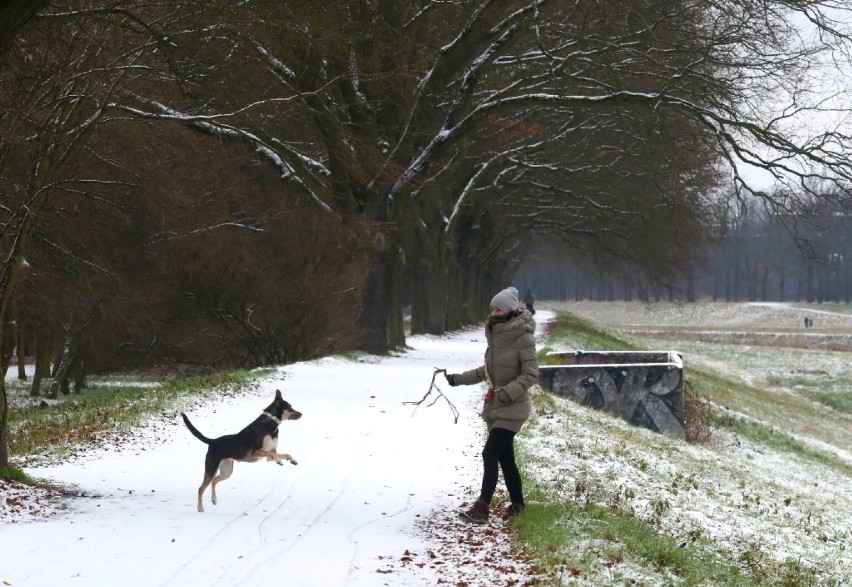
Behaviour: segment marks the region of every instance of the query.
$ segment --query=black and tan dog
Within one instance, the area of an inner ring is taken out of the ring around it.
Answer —
[[[180,413],[187,427],[196,438],[209,445],[205,460],[205,469],[203,481],[198,490],[198,511],[203,512],[203,493],[212,482],[211,493],[212,504],[217,504],[216,489],[217,483],[230,477],[233,471],[234,461],[255,462],[265,457],[283,466],[283,460],[287,460],[296,466],[297,462],[290,454],[277,454],[278,428],[282,421],[299,419],[302,415],[283,399],[280,391],[276,390],[275,399],[263,412],[260,416],[237,434],[226,435],[213,439],[207,438],[197,430],[184,413]]]

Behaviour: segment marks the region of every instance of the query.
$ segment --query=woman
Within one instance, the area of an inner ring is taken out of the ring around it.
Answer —
[[[480,496],[470,509],[461,513],[462,518],[475,523],[486,523],[489,518],[490,506],[498,481],[498,467],[502,469],[511,502],[503,513],[504,520],[513,517],[525,509],[521,478],[514,456],[514,438],[530,415],[530,387],[538,382],[538,364],[534,340],[535,322],[530,312],[520,306],[517,288],[509,287],[495,295],[490,304],[490,312],[485,331],[487,346],[484,365],[459,374],[446,374],[450,386],[470,385],[486,381],[489,386],[481,413],[488,426],[488,436],[482,453],[484,469]]]

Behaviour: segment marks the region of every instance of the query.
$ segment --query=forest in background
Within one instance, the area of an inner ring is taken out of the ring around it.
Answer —
[[[555,259],[544,253],[534,251],[527,255],[515,278],[516,282],[542,299],[611,301],[618,300],[677,300],[691,302],[705,300],[735,302],[741,301],[822,303],[827,302],[852,303],[852,217],[847,210],[831,202],[815,200],[810,208],[794,219],[782,221],[760,206],[745,209],[716,235],[694,244],[693,253],[694,264],[666,284],[649,284],[644,289],[614,273],[570,259]],[[791,234],[790,225],[797,231]]]

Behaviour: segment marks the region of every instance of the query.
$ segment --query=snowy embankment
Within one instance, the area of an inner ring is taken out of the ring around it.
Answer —
[[[673,440],[579,406],[569,400],[553,398],[554,410],[543,410],[528,427],[524,447],[529,458],[524,464],[527,472],[547,485],[555,498],[582,503],[588,502],[634,514],[665,535],[675,537],[683,544],[740,568],[795,563],[822,580],[814,584],[852,587],[852,479],[827,466],[773,450],[716,430],[711,447],[699,446]],[[630,568],[637,563],[628,559],[616,565],[600,554],[597,576],[570,585],[623,585],[615,579],[635,579],[648,586],[678,585],[678,581],[666,579],[647,566],[640,571]],[[585,542],[585,536],[578,530],[576,545],[564,545],[567,551],[594,552],[601,547]]]
[[[442,337],[410,337],[410,350],[398,356],[359,360],[328,359],[286,366],[244,394],[188,410],[193,423],[209,437],[238,431],[261,413],[278,388],[304,418],[281,425],[279,451],[293,454],[299,466],[237,463],[233,476],[218,486],[219,505],[205,504],[206,513],[196,512],[196,491],[202,477],[205,446],[189,434],[176,413],[150,421],[120,445],[89,451],[69,462],[24,469],[32,476],[73,488],[77,497],[58,499],[44,490],[0,485],[0,580],[5,585],[33,587],[62,585],[99,586],[120,583],[123,587],[286,584],[307,587],[456,584],[487,585],[496,573],[521,585],[531,578],[530,567],[510,554],[509,541],[498,527],[472,529],[456,519],[454,511],[476,494],[480,479],[480,453],[484,430],[477,413],[482,392],[476,387],[440,387],[461,412],[457,425],[446,402],[416,407],[402,403],[421,399],[428,390],[435,366],[457,371],[481,364],[485,343],[481,327]]]
[[[527,426],[528,474],[547,481],[554,494],[566,499],[592,502],[632,513],[663,533],[714,557],[720,552],[729,563],[745,570],[770,567],[800,569],[814,578],[788,584],[852,587],[852,480],[849,442],[852,420],[847,414],[799,396],[794,389],[768,387],[767,379],[774,376],[778,382],[795,382],[803,377],[822,393],[847,393],[849,353],[735,344],[731,338],[724,344],[676,343],[687,369],[711,364],[735,383],[738,378],[772,390],[741,402],[739,413],[726,406],[716,406],[724,416],[761,423],[771,434],[791,438],[807,451],[780,450],[724,430],[714,430],[707,446],[673,441],[564,400],[553,399],[553,409],[539,409],[536,419]],[[785,304],[659,304],[579,302],[564,305],[566,310],[599,323],[643,329],[650,325],[744,328],[751,332],[799,324],[803,315],[818,315],[825,332],[846,336],[852,327],[851,305],[801,307]],[[646,569],[643,579],[648,585],[672,585],[677,582],[651,580]],[[611,584],[602,579],[613,569],[603,569],[597,580],[582,585]],[[587,551],[596,547],[580,544],[576,548]]]

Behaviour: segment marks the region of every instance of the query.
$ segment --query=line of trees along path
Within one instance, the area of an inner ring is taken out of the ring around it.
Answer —
[[[514,279],[517,283],[534,291],[539,298],[555,300],[595,300],[600,301],[646,299],[659,301],[676,299],[691,302],[699,300],[727,301],[828,302],[852,303],[852,215],[831,199],[814,200],[811,206],[803,209],[793,218],[781,218],[753,200],[754,207],[744,209],[723,223],[714,237],[694,246],[693,253],[696,263],[668,283],[637,283],[617,272],[603,271],[577,258],[553,256],[547,248],[528,251]]]
[[[411,305],[413,332],[441,332],[479,319],[491,294],[511,281],[528,251],[547,245],[549,255],[569,256],[633,278],[662,284],[692,267],[694,245],[712,234],[723,211],[752,192],[769,207],[790,214],[814,198],[844,205],[852,166],[841,126],[822,126],[796,133],[817,111],[843,112],[846,87],[832,87],[839,101],[824,101],[809,90],[835,82],[849,61],[848,10],[829,2],[570,1],[540,0],[361,0],[342,2],[94,2],[39,2],[19,11],[0,37],[0,209],[4,263],[0,281],[0,338],[42,356],[65,355],[66,373],[172,361],[186,365],[268,364],[353,346],[380,353],[404,343],[403,306]],[[743,160],[778,178],[779,190],[757,191],[738,171]]]

